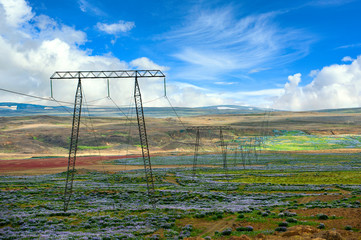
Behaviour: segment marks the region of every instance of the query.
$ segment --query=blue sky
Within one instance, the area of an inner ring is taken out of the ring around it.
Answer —
[[[274,107],[282,109],[299,110],[361,106],[359,83],[361,83],[361,61],[359,57],[361,50],[361,32],[359,28],[361,21],[361,1],[346,0],[288,1],[247,0],[241,1],[189,1],[161,0],[157,1],[131,0],[116,1],[112,0],[65,0],[61,1],[17,0],[0,0],[0,21],[3,17],[3,23],[0,27],[0,38],[8,47],[0,52],[5,56],[23,57],[30,62],[20,64],[18,60],[13,64],[8,63],[6,59],[1,59],[9,65],[0,69],[0,73],[15,81],[0,80],[1,86],[44,95],[46,91],[48,78],[53,71],[66,70],[77,67],[83,70],[133,68],[160,68],[166,73],[169,86],[169,98],[178,106],[200,106],[220,104],[231,104]],[[160,89],[154,81],[144,87],[147,100],[159,96]],[[97,86],[89,86],[90,97],[96,98]],[[33,59],[43,62],[44,67],[40,68]],[[22,78],[21,84],[13,85],[17,78]],[[61,55],[68,49],[71,56]],[[11,2],[21,7],[15,8],[11,6]],[[165,103],[155,102],[159,107]],[[62,92],[71,89],[67,87]]]

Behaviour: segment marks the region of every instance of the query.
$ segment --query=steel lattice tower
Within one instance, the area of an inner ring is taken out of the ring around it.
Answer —
[[[82,99],[82,94],[81,79],[107,79],[108,89],[108,97],[110,97],[109,88],[109,79],[135,78],[134,98],[138,123],[138,127],[144,164],[145,176],[147,183],[147,191],[151,204],[155,207],[156,202],[154,194],[154,177],[152,172],[147,135],[142,101],[141,94],[138,82],[138,78],[164,78],[164,96],[166,96],[166,92],[165,75],[159,70],[121,70],[119,71],[66,71],[56,72],[50,77],[51,96],[53,99],[53,86],[52,81],[55,80],[66,79],[70,80],[74,79],[78,79],[78,84],[75,98],[73,118],[71,140],[69,150],[68,166],[64,196],[64,211],[67,211],[71,199],[75,168],[75,163],[79,133]]]
[[[194,127],[190,127],[186,128],[187,132],[189,130],[195,130],[196,132],[195,152],[194,153],[193,167],[192,174],[193,178],[197,177],[196,176],[197,168],[197,161],[199,153],[200,139],[200,130],[218,130],[219,128],[219,135],[221,151],[222,156],[223,160],[223,168],[225,172],[226,177],[228,180],[228,174],[227,153],[227,146],[224,141],[223,131],[221,130],[232,130],[232,128],[231,127],[223,126],[192,126]]]

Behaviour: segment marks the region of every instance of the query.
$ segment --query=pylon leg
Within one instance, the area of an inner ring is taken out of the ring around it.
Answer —
[[[137,74],[135,77],[135,84],[134,95],[137,117],[138,125],[140,140],[141,147],[144,164],[145,176],[147,184],[147,188],[148,194],[150,201],[154,208],[156,207],[156,203],[154,185],[154,176],[153,178],[151,163],[149,151],[148,141],[147,137],[145,121],[143,108],[141,94],[137,78]]]
[[[64,212],[66,212],[71,198],[72,192],[74,175],[75,171],[75,166],[76,156],[78,141],[80,122],[82,102],[82,92],[81,79],[79,78],[76,92],[75,97],[74,109],[71,135],[69,151],[68,164],[66,180],[64,195]]]
[[[227,146],[224,141],[224,137],[223,135],[222,128],[220,128],[220,141],[221,149],[223,160],[223,168],[225,172],[225,176],[227,180],[229,179],[228,176],[228,172],[227,155]]]
[[[198,154],[200,141],[200,131],[198,127],[196,130],[196,139],[195,148],[193,164],[193,178],[195,178],[196,177],[197,165]]]

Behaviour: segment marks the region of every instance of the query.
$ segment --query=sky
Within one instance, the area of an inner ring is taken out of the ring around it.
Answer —
[[[313,1],[299,0],[290,1],[244,0],[240,1],[194,0],[120,0],[64,0],[60,1],[50,0],[0,0],[0,88],[46,97],[50,96],[49,79],[54,71],[86,70],[161,69],[166,75],[168,97],[175,107],[193,107],[219,105],[233,105],[254,106],[296,111],[320,109],[361,107],[361,27],[361,0],[317,0]],[[145,79],[140,82],[143,99],[147,106],[170,106],[163,98],[163,82],[158,79]],[[110,104],[104,80],[94,81],[83,80],[84,93],[88,101],[102,105]],[[110,80],[111,97],[120,105],[131,104],[134,85],[133,80]],[[54,98],[64,101],[73,101],[75,92],[75,81],[59,81],[54,81]],[[0,101],[30,102],[28,98],[1,92]]]

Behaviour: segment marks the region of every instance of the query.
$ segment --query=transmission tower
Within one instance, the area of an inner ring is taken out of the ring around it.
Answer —
[[[200,137],[200,130],[219,130],[219,134],[220,144],[223,162],[223,168],[225,172],[226,177],[228,180],[228,176],[227,155],[227,146],[224,141],[223,132],[222,130],[232,130],[232,128],[231,127],[223,126],[192,126],[194,127],[189,127],[186,129],[187,131],[191,130],[195,130],[196,132],[195,153],[194,151],[193,169],[192,174],[194,179],[196,177],[197,161],[199,155]]]
[[[72,126],[71,141],[69,150],[68,167],[64,195],[64,211],[66,212],[71,199],[74,176],[75,168],[75,164],[79,131],[81,113],[82,97],[81,79],[107,79],[108,89],[108,97],[110,96],[109,89],[109,79],[113,79],[134,78],[135,80],[134,97],[138,123],[138,127],[144,164],[145,176],[147,184],[147,191],[151,203],[155,208],[154,183],[154,178],[152,172],[147,135],[142,101],[141,94],[138,82],[138,78],[164,78],[164,92],[166,95],[165,75],[159,70],[121,70],[119,71],[66,71],[56,72],[50,77],[51,95],[53,99],[53,80],[67,80],[78,79],[78,85],[75,97],[73,120]]]

